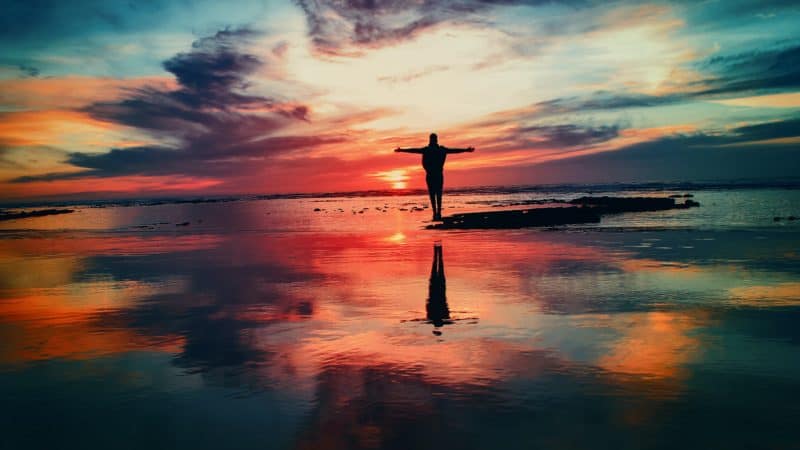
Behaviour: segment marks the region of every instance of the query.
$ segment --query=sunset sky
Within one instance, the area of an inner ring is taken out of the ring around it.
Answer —
[[[476,153],[452,156],[446,165],[446,186],[594,182],[689,181],[786,178],[800,175],[800,6],[797,2],[741,0],[651,2],[572,0],[421,0],[175,1],[46,0],[6,3],[0,22],[0,200],[70,197],[74,198],[342,191],[424,187],[419,156],[392,153],[397,146],[423,146],[430,132],[437,132],[443,146],[476,146]]]

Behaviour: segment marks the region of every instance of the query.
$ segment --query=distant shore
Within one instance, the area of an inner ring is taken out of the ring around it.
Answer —
[[[45,209],[43,210],[12,212],[8,212],[0,211],[0,221],[4,221],[11,220],[54,215],[67,214],[74,212],[74,209]]]
[[[445,197],[478,194],[540,194],[545,195],[554,194],[577,193],[581,195],[600,195],[613,192],[666,193],[713,190],[762,189],[800,189],[800,179],[766,181],[759,180],[685,182],[611,183],[519,185],[499,186],[480,186],[445,188]],[[427,196],[427,191],[423,189],[386,189],[338,192],[210,195],[206,196],[198,195],[125,198],[87,199],[65,199],[2,201],[0,205],[5,208],[32,208],[39,207],[62,208],[77,206],[85,206],[94,208],[153,206],[174,204],[220,203],[254,200],[307,199],[320,199],[381,197]]]

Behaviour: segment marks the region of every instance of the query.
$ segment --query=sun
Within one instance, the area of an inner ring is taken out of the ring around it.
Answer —
[[[409,176],[406,169],[393,169],[395,170],[376,172],[369,175],[373,177],[389,183],[392,189],[406,189],[408,185]]]

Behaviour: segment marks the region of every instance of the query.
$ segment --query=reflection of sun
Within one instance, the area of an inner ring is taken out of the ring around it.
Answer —
[[[370,174],[371,176],[390,183],[393,189],[405,189],[407,186],[407,182],[409,178],[405,169],[396,169],[394,170],[377,172]]]

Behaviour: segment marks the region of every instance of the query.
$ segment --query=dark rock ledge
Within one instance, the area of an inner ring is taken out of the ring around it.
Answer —
[[[687,200],[683,203],[676,203],[675,198],[649,197],[606,197],[583,197],[566,202],[572,206],[500,211],[493,211],[457,214],[443,218],[442,223],[429,225],[427,229],[508,229],[532,227],[543,227],[575,224],[598,223],[603,215],[632,212],[658,211],[676,209],[685,209],[701,206],[697,201]]]

